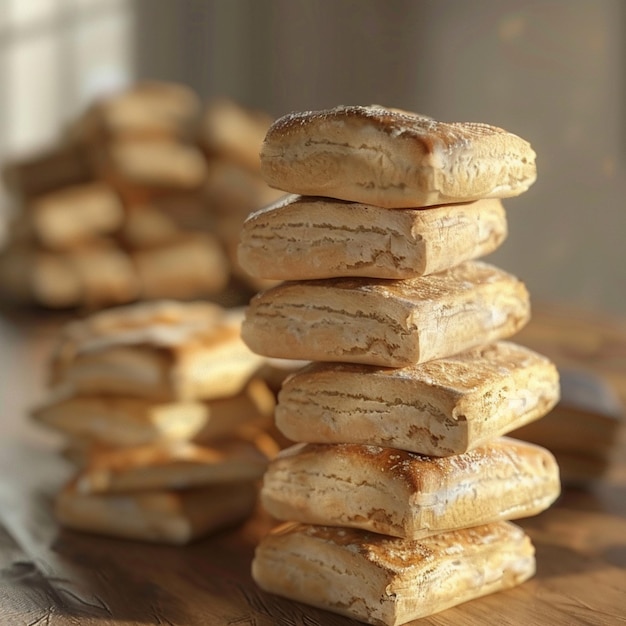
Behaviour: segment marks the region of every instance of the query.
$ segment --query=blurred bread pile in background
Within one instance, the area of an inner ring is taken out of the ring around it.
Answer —
[[[97,308],[159,298],[189,299],[206,298],[225,304],[238,304],[262,286],[239,269],[235,252],[239,229],[248,213],[277,198],[280,192],[270,189],[259,176],[259,148],[272,118],[224,98],[203,104],[193,90],[175,83],[145,82],[98,99],[66,127],[56,145],[40,153],[5,164],[3,176],[14,205],[14,214],[0,258],[0,295],[14,302],[50,308]]]
[[[280,446],[271,433],[275,396],[262,374],[266,360],[251,352],[239,337],[243,311],[206,302],[157,301],[116,307],[67,323],[59,333],[49,365],[49,398],[33,411],[33,419],[61,435],[63,454],[75,464],[75,473],[56,497],[56,517],[63,526],[88,532],[165,543],[185,543],[223,527],[246,520],[256,506],[259,479]]]

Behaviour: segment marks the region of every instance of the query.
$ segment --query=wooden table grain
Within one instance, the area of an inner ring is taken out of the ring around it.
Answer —
[[[91,626],[135,626],[155,624],[174,626],[226,625],[233,626],[342,626],[358,622],[264,593],[257,588],[250,577],[250,564],[256,543],[273,523],[261,510],[238,528],[224,531],[185,547],[169,547],[94,536],[60,529],[50,514],[53,496],[72,471],[55,451],[55,440],[29,421],[28,410],[41,399],[47,354],[62,317],[5,311],[0,317],[0,626],[72,625]],[[537,548],[537,576],[517,588],[479,599],[415,622],[421,625],[454,626],[492,625],[609,626],[626,624],[626,444],[623,429],[608,478],[584,488],[566,489],[556,504],[543,514],[517,522],[527,530]],[[605,377],[626,403],[626,321],[546,306],[536,307],[532,323],[518,337],[519,341],[544,352],[559,364],[582,367]]]

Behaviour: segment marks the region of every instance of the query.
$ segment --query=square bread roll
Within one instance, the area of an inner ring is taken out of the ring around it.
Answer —
[[[109,242],[103,243],[98,242],[87,247],[82,247],[70,250],[65,253],[77,276],[81,287],[82,304],[87,308],[95,308],[107,306],[124,305],[137,299],[140,294],[140,287],[134,264],[126,251]]]
[[[470,203],[434,207],[427,210],[409,209],[391,211],[375,206],[317,197],[288,196],[272,205],[251,214],[243,224],[238,251],[239,264],[251,275],[266,279],[285,280],[303,280],[353,276],[396,279],[412,278],[448,269],[464,261],[485,256],[498,248],[507,236],[506,215],[500,199],[485,199]]]
[[[173,82],[149,81],[144,80],[133,85],[98,97],[70,127],[70,135],[81,142],[98,143],[121,137],[131,137],[149,139],[167,138],[173,140],[190,139],[193,135],[202,104],[197,94],[187,86]]]
[[[529,294],[521,281],[510,274],[483,262],[470,261],[446,271],[419,278],[395,281],[355,278],[286,282],[253,297],[247,309],[242,328],[242,338],[252,351],[265,356],[301,360],[362,363],[387,367],[401,367],[452,355],[482,344],[511,336],[526,324],[530,316]]]
[[[275,416],[278,429],[293,442],[352,443],[386,446],[433,456],[459,454],[543,416],[555,406],[559,397],[559,376],[555,365],[547,358],[519,345],[503,341],[472,349],[454,356],[396,369],[345,363],[312,363],[285,380],[279,393]]]
[[[183,344],[234,323],[241,323],[242,311],[228,312],[218,305],[208,302],[182,302],[164,299],[152,302],[144,302],[97,311],[80,319],[73,320],[64,325],[59,334],[53,353],[53,365],[60,367],[75,357],[78,353],[95,350],[110,345],[162,345],[167,346]]]
[[[20,199],[28,200],[53,191],[95,180],[96,175],[87,147],[79,142],[72,141],[67,138],[30,154],[18,157],[13,160],[5,160],[0,168],[0,177],[7,190]]]
[[[388,535],[415,539],[442,532],[497,521],[529,517],[542,511],[555,501],[560,492],[559,471],[556,461],[548,450],[529,443],[502,437],[462,454],[445,457],[429,457],[391,448],[353,444],[296,444],[283,450],[270,463],[264,478],[261,494],[262,502],[268,512],[279,520],[359,528]]]
[[[134,301],[139,296],[139,285],[132,261],[125,251],[103,240],[95,240],[90,247],[80,247],[59,252],[51,252],[32,244],[14,243],[7,245],[0,255],[0,291],[3,296],[24,304],[34,304],[51,308],[67,308],[82,305],[86,308],[119,305]]]
[[[259,167],[259,151],[265,135],[273,120],[268,114],[263,111],[246,107],[231,99],[223,97],[219,97],[211,100],[204,109],[199,127],[199,141],[211,160],[215,161],[220,160],[234,163],[245,168],[249,171],[258,175]]]
[[[51,250],[63,250],[80,245],[88,245],[90,240],[113,234],[121,228],[125,218],[125,212],[121,200],[110,186],[101,182],[71,186],[41,195],[31,200],[26,207],[33,233],[40,244],[45,248]]]
[[[196,399],[179,397],[171,379],[174,364],[171,354],[166,350],[149,346],[112,346],[98,350],[80,353],[72,360],[64,363],[62,368],[54,367],[52,395],[71,395],[92,396],[97,395],[108,396],[112,395],[142,398],[160,402],[173,401],[186,401]]]
[[[22,305],[35,305],[56,309],[73,307],[83,302],[84,290],[80,277],[73,263],[67,255],[44,251],[30,244],[10,242],[0,251],[0,298]]]
[[[379,626],[398,626],[491,593],[511,588],[532,577],[535,572],[534,546],[522,529],[508,522],[500,522],[444,533],[417,541],[388,537],[359,530],[297,524],[281,525],[260,541],[252,565],[253,579],[265,591]]]
[[[199,148],[192,144],[182,143],[174,139],[162,138],[146,139],[130,136],[114,138],[105,144],[94,144],[93,150],[100,169],[100,175],[108,180],[126,196],[137,189],[144,191],[163,192],[188,191],[201,188],[206,178],[207,170],[206,159]]]
[[[251,379],[242,391],[236,395],[212,400],[207,402],[208,414],[202,428],[194,435],[193,440],[198,443],[208,443],[220,438],[244,431],[265,430],[274,427],[274,414],[276,402],[275,394],[266,381],[256,377]]]
[[[172,243],[180,239],[181,234],[185,232],[172,216],[165,211],[160,209],[156,203],[145,202],[127,206],[125,219],[118,233],[118,238],[124,247],[131,250],[142,250],[155,248]]]
[[[241,392],[233,396],[206,401],[172,402],[156,402],[146,398],[114,395],[91,395],[52,399],[33,410],[32,416],[37,422],[73,439],[79,439],[88,444],[116,447],[124,447],[172,441],[194,441],[198,443],[205,443],[236,434],[242,427],[255,427],[260,430],[271,426],[275,404],[274,393],[263,380],[256,378],[251,380]]]
[[[292,193],[331,197],[389,208],[406,208],[475,200],[483,198],[516,196],[527,190],[536,178],[535,154],[529,143],[517,136],[497,127],[478,123],[444,123],[415,113],[376,106],[340,106],[329,110],[292,113],[277,119],[269,129],[261,149],[261,173],[269,185]]]
[[[72,321],[63,328],[54,347],[51,363],[50,385],[67,389],[70,394],[114,394],[144,397],[162,401],[177,400],[183,401],[206,400],[226,397],[240,393],[265,360],[250,350],[241,340],[240,331],[243,309],[226,309],[208,302],[179,302],[164,300],[120,307],[99,312],[80,320]]]
[[[50,401],[36,408],[32,413],[33,418],[39,423],[55,430],[64,435],[103,445],[124,447],[165,441],[188,440],[194,437],[203,427],[207,420],[209,409],[205,403],[195,402],[154,402],[148,399],[130,396],[104,395],[76,396]]]
[[[130,255],[136,268],[140,295],[144,300],[153,300],[167,298],[185,300],[218,294],[227,287],[230,276],[230,265],[219,240],[212,233],[195,233],[181,234],[177,238],[162,245],[133,251]]]
[[[256,507],[258,489],[251,481],[233,484],[217,485],[195,489],[170,491],[166,490],[143,491],[119,494],[85,494],[77,490],[75,483],[70,483],[55,497],[55,517],[62,526],[70,529],[114,537],[158,543],[182,545],[226,527],[240,523],[250,516]]]
[[[215,484],[254,481],[262,477],[268,463],[268,455],[253,442],[242,439],[234,438],[217,442],[210,446],[184,442],[113,449],[93,454],[76,478],[75,490],[84,494],[117,493],[151,490],[185,489]]]

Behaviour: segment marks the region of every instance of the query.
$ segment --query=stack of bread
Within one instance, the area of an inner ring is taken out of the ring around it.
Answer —
[[[12,300],[52,308],[86,307],[92,309],[136,301],[164,298],[191,299],[206,297],[220,302],[235,278],[242,283],[243,272],[239,272],[232,253],[233,232],[237,236],[245,215],[277,196],[259,177],[258,150],[271,119],[228,100],[213,101],[203,108],[197,94],[181,84],[145,82],[98,99],[69,126],[56,146],[31,157],[16,160],[5,167],[4,177],[16,207],[15,220],[10,224],[8,243],[0,255],[0,291]],[[245,302],[257,288],[247,277],[241,285],[248,288],[239,302]]]
[[[237,523],[249,516],[255,507],[259,479],[279,447],[266,431],[272,424],[275,396],[258,374],[264,360],[250,351],[240,339],[242,311],[203,302],[158,301],[113,308],[67,324],[61,332],[51,362],[50,399],[34,411],[34,419],[62,434],[64,453],[77,464],[75,475],[58,496],[55,509],[60,523],[71,528],[108,535],[168,543],[186,543],[226,525]]]
[[[284,281],[251,299],[242,328],[243,339],[254,352],[270,357],[311,361],[284,381],[274,415],[279,429],[294,442],[269,464],[261,492],[262,505],[281,523],[259,543],[252,567],[253,578],[264,590],[374,624],[398,625],[489,593],[515,586],[535,574],[534,548],[524,530],[508,521],[533,515],[547,508],[560,494],[558,466],[549,450],[505,436],[508,432],[545,415],[559,399],[558,371],[548,359],[508,340],[529,320],[529,294],[518,278],[478,259],[496,249],[506,236],[506,218],[500,199],[522,193],[536,180],[535,154],[527,142],[501,129],[478,123],[444,123],[393,108],[350,106],[323,111],[290,114],[276,121],[268,132],[261,151],[261,171],[270,185],[295,195],[251,215],[244,225],[239,252],[242,267],[259,277]]]

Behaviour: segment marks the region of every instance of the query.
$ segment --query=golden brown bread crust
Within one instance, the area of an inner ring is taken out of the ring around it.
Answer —
[[[30,225],[37,240],[44,248],[54,250],[63,250],[87,243],[102,236],[110,235],[121,227],[125,218],[124,208],[119,197],[109,185],[100,182],[71,186],[41,195],[31,200],[27,208],[30,218]]]
[[[63,308],[76,306],[83,300],[83,286],[73,264],[68,256],[47,252],[31,245],[9,243],[0,253],[0,297],[21,304],[35,304],[51,308]]]
[[[156,247],[176,241],[184,231],[172,216],[165,211],[160,209],[156,203],[149,203],[145,202],[127,206],[125,219],[118,233],[118,237],[126,249],[137,250]]]
[[[242,391],[236,395],[220,398],[216,398],[208,403],[208,417],[203,427],[192,439],[198,443],[208,443],[225,436],[252,430],[266,430],[272,427],[275,405],[275,395],[266,382],[260,376],[251,379]]]
[[[70,128],[71,137],[82,142],[100,142],[118,137],[138,137],[143,139],[166,138],[187,138],[195,125],[200,111],[200,99],[192,89],[180,84],[155,81],[142,81],[129,88],[112,93],[97,99]]]
[[[112,395],[108,396],[99,394],[53,399],[35,409],[31,415],[37,422],[53,429],[70,438],[80,438],[86,442],[121,447],[176,440],[190,440],[204,427],[209,418],[210,409],[207,403],[194,402],[162,403],[139,397]]]
[[[162,400],[206,400],[233,395],[241,391],[265,359],[250,351],[239,336],[243,311],[239,309],[226,309],[208,302],[180,302],[163,300],[155,302],[141,303],[98,312],[83,319],[70,322],[62,330],[53,351],[50,380],[51,385],[66,386],[78,393],[112,393],[134,395]]]
[[[258,175],[259,167],[259,151],[265,135],[272,122],[272,118],[263,111],[246,108],[232,100],[225,98],[215,98],[208,104],[203,113],[200,128],[200,140],[209,157],[222,159],[239,164],[249,171]]]
[[[523,283],[508,273],[482,262],[469,261],[447,271],[419,278],[393,281],[378,279],[331,279],[315,281],[286,282],[255,296],[250,303],[242,327],[242,338],[253,352],[267,356],[290,359],[362,363],[392,367],[400,367],[452,355],[475,346],[511,336],[526,324],[530,316],[529,295]]]
[[[49,252],[31,243],[17,242],[7,245],[0,255],[0,291],[3,296],[17,302],[55,308],[73,307],[81,304],[88,308],[126,304],[138,297],[139,285],[131,260],[126,252],[102,240],[88,247],[80,247],[60,252]]]
[[[228,526],[239,523],[248,517],[256,507],[257,489],[253,483],[238,483],[175,491],[157,490],[118,494],[81,494],[73,481],[57,495],[55,503],[55,517],[61,525],[71,529],[108,536],[158,543],[182,545]]]
[[[0,175],[8,190],[20,198],[27,200],[52,191],[65,188],[69,186],[82,184],[95,179],[96,175],[86,147],[81,143],[63,141],[58,145],[51,146],[34,154],[12,161],[6,161],[0,169]]]
[[[425,456],[396,449],[352,444],[297,444],[282,451],[270,464],[264,478],[261,499],[268,512],[280,520],[359,528],[398,537],[418,538],[441,532],[497,521],[529,517],[547,508],[560,494],[558,465],[549,451],[531,444],[504,437],[489,442],[463,454],[439,458]]]
[[[83,304],[90,308],[115,305],[123,305],[133,301],[138,297],[140,285],[131,260],[128,254],[123,250],[115,246],[107,244],[93,245],[68,251],[67,257],[79,279],[82,289]]]
[[[237,218],[239,226],[251,211],[272,203],[285,196],[284,192],[269,187],[260,176],[257,171],[253,172],[238,164],[227,160],[215,160],[209,162],[208,167],[206,184],[202,194],[211,215],[217,219],[223,219],[229,217],[233,219]],[[256,155],[258,170],[258,149]]]
[[[436,613],[474,598],[516,586],[535,574],[534,549],[529,539],[521,529],[507,521],[446,533],[416,541],[394,538],[352,529],[298,524],[283,524],[262,539],[256,550],[251,572],[257,584],[266,591],[376,625],[395,626]]]
[[[131,254],[137,273],[140,285],[140,297],[147,300],[153,300],[165,298],[186,300],[218,294],[227,286],[230,276],[230,266],[219,239],[210,233],[194,233],[181,235],[161,246],[135,251]]]
[[[161,402],[137,396],[99,394],[52,398],[32,411],[32,416],[37,422],[62,434],[74,445],[81,442],[83,446],[125,447],[176,441],[191,441],[201,444],[207,444],[221,438],[239,435],[243,432],[258,432],[272,427],[275,402],[275,395],[264,380],[253,377],[239,394],[202,402],[198,401],[182,402]]]
[[[459,454],[543,416],[554,407],[559,397],[559,377],[555,365],[548,359],[524,347],[504,341],[472,349],[454,356],[397,369],[345,363],[314,363],[293,374],[283,382],[276,409],[276,424],[285,436],[295,442],[354,443],[385,446],[436,456]]]
[[[254,442],[236,438],[221,441],[211,446],[205,445],[201,446],[186,442],[146,445],[128,448],[111,449],[92,456],[76,479],[76,491],[84,494],[113,493],[165,489],[182,489],[216,484],[254,481],[260,478],[266,468],[268,457]]]
[[[293,113],[276,120],[267,133],[261,152],[261,172],[268,184],[291,193],[326,196],[391,208],[414,207],[475,200],[481,198],[514,196],[526,191],[536,178],[535,153],[526,141],[500,128],[481,123],[444,123],[414,113],[376,106],[340,106],[329,110]]]
[[[266,279],[299,280],[354,276],[397,279],[412,278],[448,269],[464,261],[485,256],[499,247],[507,235],[506,215],[498,199],[485,199],[470,203],[434,207],[428,210],[409,209],[390,211],[374,206],[319,197],[289,196],[250,215],[243,224],[238,251],[239,264],[251,275]]]
[[[55,361],[71,360],[78,353],[94,350],[111,345],[153,344],[158,346],[177,345],[185,342],[222,325],[224,318],[224,310],[216,304],[205,302],[197,302],[183,303],[172,300],[162,300],[157,302],[139,303],[96,312],[81,319],[71,321],[62,328],[55,347],[54,356]]]
[[[72,360],[54,364],[52,371],[52,392],[54,396],[85,395],[125,395],[157,401],[168,401],[180,399],[171,376],[171,371],[174,364],[171,354],[164,349],[147,346],[125,346],[121,345],[93,351],[80,352]]]
[[[173,140],[159,139],[148,141],[132,138],[120,138],[102,147],[98,147],[97,156],[102,175],[113,182],[119,189],[148,188],[159,190],[186,191],[200,188],[206,179],[207,165],[201,151],[193,145],[187,145]]]

